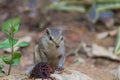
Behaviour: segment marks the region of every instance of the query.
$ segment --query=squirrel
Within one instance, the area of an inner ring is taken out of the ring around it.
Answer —
[[[56,68],[60,70],[62,70],[65,68],[63,67],[65,62],[65,56],[66,58],[65,52],[64,39],[62,34],[62,30],[55,28],[47,28],[46,31],[45,35],[39,39],[38,43],[35,47],[34,52],[34,63],[37,64],[41,62],[44,62],[48,64],[52,67]]]

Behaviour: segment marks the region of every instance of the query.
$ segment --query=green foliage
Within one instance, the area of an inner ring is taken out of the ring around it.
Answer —
[[[77,6],[71,5],[67,5],[67,2],[63,1],[64,2],[60,2],[56,4],[50,4],[52,5],[48,6],[48,9],[59,10],[72,12],[76,12],[75,11],[84,13],[85,11],[85,7],[81,5]],[[68,2],[69,2],[69,1],[68,0]]]
[[[21,53],[20,52],[16,52],[12,54],[12,58],[11,56],[3,56],[2,59],[4,62],[4,63],[9,64],[13,64],[11,65],[15,66],[19,65],[20,61]],[[11,62],[11,60],[12,60],[12,61]]]
[[[2,31],[8,35],[10,35],[11,31],[12,32],[16,33],[18,31],[20,22],[21,21],[21,17],[17,17],[17,18],[10,19],[6,21],[1,24],[2,28]]]
[[[10,56],[5,56],[1,59],[7,64],[12,64],[14,62],[11,62],[12,57]]]
[[[4,63],[2,59],[0,57],[0,71],[3,67],[3,63]]]
[[[57,10],[65,11],[72,12],[86,13],[87,15],[87,19],[93,24],[95,24],[98,20],[98,19],[102,17],[100,16],[102,12],[106,12],[107,13],[106,11],[117,10],[115,9],[120,9],[120,0],[93,0],[89,2],[87,2],[84,0],[63,0],[65,1],[60,1],[54,4],[54,3],[49,5],[48,8],[48,9]]]
[[[22,42],[17,45],[19,47],[25,47],[29,45],[30,44],[26,42]]]
[[[10,39],[9,37],[9,46],[11,47],[15,45],[18,41],[17,39]]]
[[[21,53],[19,52],[14,52],[13,55],[13,59],[20,58],[21,57]]]
[[[64,1],[59,1],[58,3],[54,4],[54,3],[49,6],[48,5],[48,9],[57,10],[62,10],[70,12],[73,11],[75,12],[86,13],[88,12],[88,9],[95,1],[97,6],[96,11],[100,12],[113,9],[120,9],[120,0],[94,0],[89,3],[84,0],[66,0]]]
[[[118,55],[120,54],[120,27],[118,30],[118,34],[116,43],[114,52],[117,56]]]
[[[7,39],[2,42],[0,42],[0,48],[11,48],[12,46],[12,44],[10,43],[12,43],[10,39]],[[19,41],[17,39],[13,39],[13,45],[14,45]]]
[[[2,42],[0,42],[0,48],[9,48],[10,47],[9,42],[9,40],[7,39]]]
[[[4,71],[0,69],[0,74],[5,74],[5,72]]]
[[[12,65],[15,66],[19,65],[21,56],[21,53],[20,52],[16,52],[14,53],[13,54],[13,61]]]
[[[2,42],[0,42],[0,48],[11,48],[11,55],[9,56],[4,56],[0,58],[0,74],[4,74],[3,73],[5,74],[3,70],[2,69],[4,64],[6,64],[10,65],[8,72],[8,76],[10,74],[11,70],[11,66],[15,66],[19,65],[21,56],[21,53],[19,52],[14,52],[14,45],[17,45],[15,44],[19,41],[18,40],[14,38],[15,33],[18,31],[19,27],[19,26],[21,19],[22,18],[18,17],[16,18],[10,19],[6,21],[1,24],[2,28],[2,30],[8,37],[8,38]],[[23,47],[28,46],[28,43],[22,42],[24,43],[20,43],[16,46],[22,46]]]
[[[2,59],[0,57],[0,74],[4,74],[6,73],[2,70],[3,66],[4,63]]]

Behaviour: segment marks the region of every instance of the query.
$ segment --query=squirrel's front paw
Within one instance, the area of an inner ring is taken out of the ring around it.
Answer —
[[[58,70],[64,70],[63,66],[58,66]]]

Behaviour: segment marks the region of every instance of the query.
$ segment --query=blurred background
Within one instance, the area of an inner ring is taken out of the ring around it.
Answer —
[[[120,0],[0,0],[0,23],[1,23],[12,18],[14,18],[18,16],[21,16],[21,22],[19,31],[16,33],[15,37],[19,39],[24,41],[29,42],[29,46],[25,47],[20,47],[16,50],[22,52],[22,56],[21,61],[19,66],[15,67],[12,69],[12,73],[26,72],[30,70],[29,69],[33,64],[33,59],[34,47],[37,43],[40,37],[45,33],[45,29],[48,27],[62,28],[65,41],[66,53],[67,57],[66,61],[65,68],[77,70],[86,74],[95,80],[117,80],[117,79],[116,75],[120,74],[120,66],[119,68],[120,60],[120,8]],[[6,55],[10,55],[10,53],[9,49],[0,49],[0,56]],[[3,41],[6,37],[6,36],[2,31],[0,27],[0,41]],[[6,65],[4,68],[5,72],[7,68],[7,66]]]

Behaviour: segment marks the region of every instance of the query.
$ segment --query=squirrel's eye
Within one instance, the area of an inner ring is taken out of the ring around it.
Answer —
[[[61,55],[59,55],[58,57],[60,60],[61,56]]]
[[[46,31],[47,35],[49,35],[49,31],[48,30]]]
[[[63,40],[63,37],[60,39]]]
[[[52,37],[49,37],[50,40],[53,40]]]

